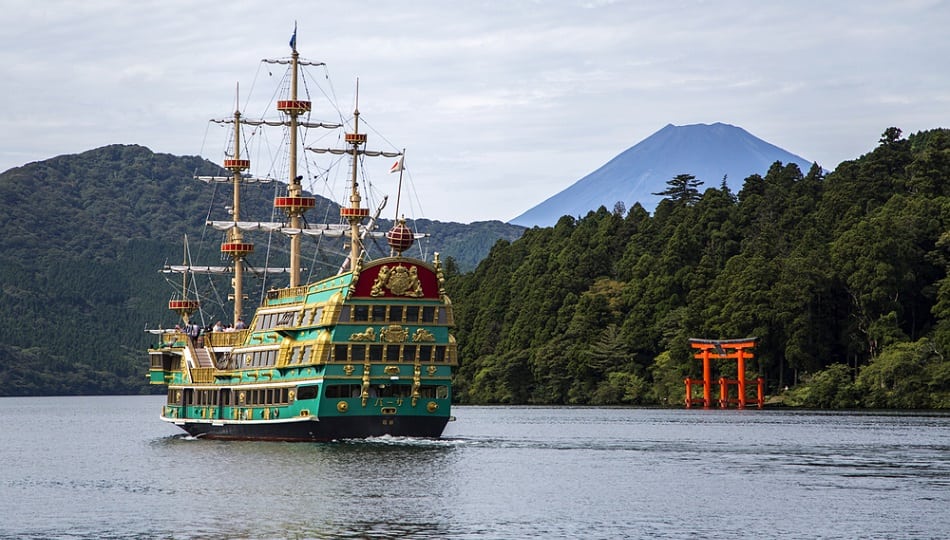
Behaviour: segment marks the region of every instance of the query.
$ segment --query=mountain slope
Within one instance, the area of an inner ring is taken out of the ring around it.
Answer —
[[[206,219],[225,219],[225,205],[231,204],[230,190],[192,180],[192,173],[220,174],[220,167],[199,157],[183,157],[155,153],[140,145],[113,145],[73,155],[65,155],[0,172],[0,335],[0,396],[12,395],[133,393],[145,391],[146,349],[150,337],[142,328],[178,322],[165,307],[175,288],[158,271],[164,264],[182,261],[182,235],[188,234],[192,259],[203,264],[222,264],[219,250],[221,233],[202,233]],[[475,266],[497,240],[519,238],[524,229],[494,221],[471,224],[420,222],[415,227],[433,235],[425,240],[428,256],[439,250],[444,261],[452,256],[461,271]],[[242,207],[246,216],[268,216],[273,209],[273,187],[243,190]],[[305,262],[317,272],[333,272],[340,265],[342,242],[329,242]],[[227,312],[221,304],[226,299],[227,279],[213,286],[210,278],[201,280],[203,302],[213,317]],[[258,248],[251,266],[280,266],[286,263],[285,243],[277,241],[269,254],[265,239],[255,238]],[[313,216],[339,216],[337,205],[320,197]],[[249,292],[262,286],[249,276]]]
[[[565,189],[508,222],[528,227],[554,225],[562,215],[582,216],[601,206],[611,209],[620,200],[629,208],[638,201],[648,212],[654,209],[661,198],[652,194],[666,189],[666,182],[678,174],[692,174],[707,187],[718,187],[725,176],[731,185],[738,186],[750,174],[764,174],[775,161],[798,164],[805,172],[811,166],[808,161],[756,137],[741,128],[727,124],[716,123],[680,126],[668,125],[634,146],[626,150],[601,167]]]

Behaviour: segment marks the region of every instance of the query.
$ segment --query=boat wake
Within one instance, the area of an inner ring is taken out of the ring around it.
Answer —
[[[333,442],[348,445],[374,447],[407,447],[430,448],[446,448],[459,446],[467,442],[461,439],[441,438],[437,439],[429,438],[401,436],[384,435],[376,437],[347,439],[341,439]]]

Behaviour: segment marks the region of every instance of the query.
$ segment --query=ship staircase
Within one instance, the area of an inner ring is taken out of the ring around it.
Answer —
[[[215,370],[214,358],[208,347],[196,347],[190,340],[186,340],[185,354],[186,364],[190,377],[194,383],[209,383],[214,381],[213,374]]]

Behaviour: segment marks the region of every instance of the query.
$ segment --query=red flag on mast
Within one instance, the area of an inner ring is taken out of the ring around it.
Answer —
[[[390,172],[393,173],[401,171],[404,169],[403,162],[403,160],[404,156],[400,156],[397,160],[392,166]]]

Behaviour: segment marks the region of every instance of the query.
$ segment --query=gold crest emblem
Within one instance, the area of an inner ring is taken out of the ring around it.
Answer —
[[[375,297],[384,296],[384,289],[397,296],[418,297],[424,296],[421,283],[418,277],[418,271],[417,267],[413,266],[408,267],[400,265],[389,267],[389,265],[383,265],[371,289],[371,296]]]

